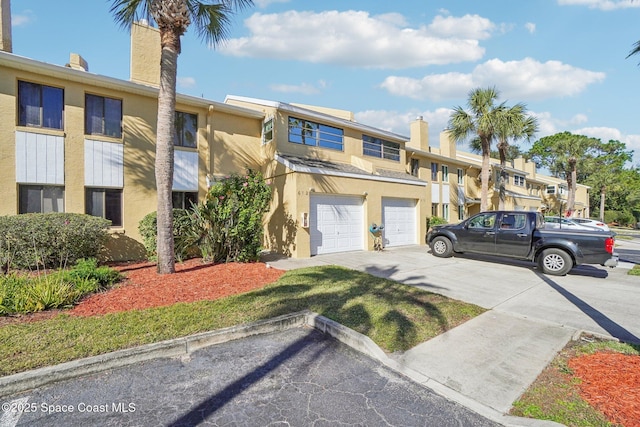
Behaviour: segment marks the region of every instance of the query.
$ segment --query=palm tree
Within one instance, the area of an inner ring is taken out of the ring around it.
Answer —
[[[186,0],[114,0],[111,9],[117,23],[128,29],[141,18],[156,24],[160,33],[161,48],[160,81],[158,100],[157,131],[155,170],[158,203],[157,208],[157,269],[160,274],[175,273],[172,203],[174,148],[177,58],[181,51],[181,37],[193,22],[198,36],[212,46],[216,46],[227,38],[230,15],[236,10],[253,5],[253,0],[210,0],[206,1]]]
[[[634,47],[627,56],[626,58],[628,58],[634,55],[639,54],[640,54],[640,40],[634,44]]]
[[[500,174],[498,182],[499,196],[499,210],[505,209],[506,188],[506,163],[509,147],[509,138],[517,140],[523,138],[529,140],[534,136],[538,129],[538,124],[535,117],[526,115],[526,106],[520,102],[512,107],[502,110],[498,116],[498,122],[496,127],[498,142],[497,146],[500,159]]]
[[[458,143],[466,140],[475,134],[480,142],[482,154],[481,189],[481,211],[486,211],[488,206],[488,199],[489,179],[491,174],[490,161],[491,144],[497,133],[498,118],[506,109],[503,103],[499,105],[494,105],[500,93],[494,88],[478,88],[470,91],[468,103],[469,113],[461,107],[455,107],[448,123],[448,130],[451,138]]]

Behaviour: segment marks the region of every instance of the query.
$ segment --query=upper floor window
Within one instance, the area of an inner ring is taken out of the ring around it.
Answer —
[[[410,172],[412,176],[418,177],[419,173],[419,166],[420,164],[419,159],[412,158],[410,161]]]
[[[463,169],[458,168],[457,171],[457,182],[459,185],[463,185],[464,183],[464,173]]]
[[[365,155],[387,159],[396,161],[400,161],[400,144],[384,140],[379,138],[363,135],[363,154]]]
[[[525,177],[521,175],[514,175],[514,184],[517,186],[525,187]]]
[[[263,122],[262,137],[262,143],[265,144],[273,140],[273,118],[271,118]]]
[[[442,181],[444,182],[448,182],[448,166],[446,165],[442,165]]]
[[[546,188],[546,194],[551,195],[556,193],[556,186],[554,185],[548,185]]]
[[[100,135],[118,138],[122,137],[122,101],[117,99],[109,98],[101,96],[85,94],[85,134],[90,135]]]
[[[174,145],[183,147],[196,148],[197,144],[197,115],[195,114],[176,111],[175,114],[175,126],[176,132]]]
[[[64,93],[63,89],[22,81],[18,81],[18,105],[19,111],[18,124],[21,126],[29,126],[56,129],[63,129]]]
[[[508,184],[509,182],[509,174],[506,172],[501,172],[501,170],[496,170],[495,178],[495,182],[497,183],[501,181],[500,180],[501,176],[504,176],[504,180],[505,184]]]
[[[289,142],[338,150],[343,150],[344,143],[343,140],[344,131],[341,129],[293,117],[289,117],[288,122],[288,136]]]
[[[433,181],[437,181],[438,179],[438,163],[432,162],[431,165],[431,180]]]

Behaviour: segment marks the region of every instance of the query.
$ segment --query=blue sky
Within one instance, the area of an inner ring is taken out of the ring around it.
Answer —
[[[227,94],[353,110],[359,122],[408,136],[410,121],[421,115],[430,123],[431,144],[438,147],[438,134],[445,127],[453,106],[465,106],[470,89],[495,86],[508,106],[522,101],[541,124],[535,139],[563,131],[622,141],[635,152],[634,162],[640,166],[640,56],[625,59],[639,37],[640,0],[465,0],[407,1],[356,0],[350,1],[254,0],[255,6],[234,16],[228,42],[212,50],[190,30],[183,38],[178,65],[179,92],[222,102]],[[125,79],[129,78],[130,34],[117,25],[109,11],[112,1],[91,1],[12,0],[13,53],[61,66],[68,62],[71,51],[85,57],[92,73]]]

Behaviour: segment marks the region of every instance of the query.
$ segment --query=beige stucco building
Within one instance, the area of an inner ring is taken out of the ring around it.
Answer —
[[[273,200],[265,221],[265,248],[296,257],[351,250],[372,250],[375,242],[369,230],[371,223],[384,224],[383,237],[385,246],[424,244],[428,217],[439,216],[453,223],[479,211],[479,177],[481,157],[458,150],[443,132],[437,147],[429,144],[428,125],[421,117],[411,123],[408,137],[356,122],[350,111],[232,96],[220,102],[177,94],[174,187],[174,207],[186,207],[190,201],[202,200],[210,183],[229,174],[254,169],[262,171],[273,189]],[[0,215],[55,211],[86,213],[112,219],[111,238],[104,256],[111,259],[133,259],[145,256],[137,226],[145,215],[156,210],[154,163],[160,49],[158,31],[145,25],[135,24],[131,34],[131,75],[128,81],[92,74],[85,58],[72,52],[67,65],[54,65],[12,54],[10,36],[5,31],[0,58],[0,115],[3,120],[0,135]],[[534,165],[519,158],[509,166],[505,208],[510,209],[561,211],[563,181],[537,173]],[[588,187],[579,185],[576,216],[589,216]],[[491,185],[491,208],[498,208],[498,191]],[[499,162],[492,160],[495,172]]]

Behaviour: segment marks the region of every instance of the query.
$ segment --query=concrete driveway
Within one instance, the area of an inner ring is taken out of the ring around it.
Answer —
[[[605,267],[586,265],[575,268],[564,277],[542,275],[532,263],[480,255],[460,255],[445,259],[432,256],[428,247],[416,246],[388,248],[381,252],[356,252],[322,255],[303,260],[283,259],[266,259],[276,268],[297,268],[307,265],[340,265],[397,281],[496,311],[556,324],[617,338],[621,340],[640,343],[640,319],[638,315],[640,298],[640,276],[630,276],[626,273],[635,264],[622,261],[617,268],[611,269]],[[640,240],[631,242],[625,241],[618,243],[628,259],[640,254]]]

